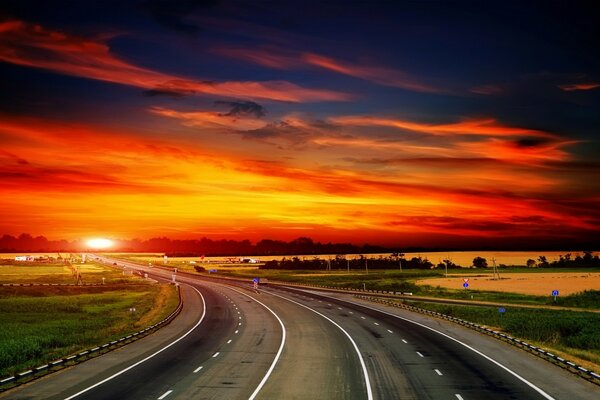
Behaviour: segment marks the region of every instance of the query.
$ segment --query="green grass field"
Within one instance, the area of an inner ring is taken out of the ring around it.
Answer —
[[[179,301],[176,288],[169,285],[161,285],[130,276],[124,276],[118,271],[93,263],[79,266],[83,281],[99,283],[105,278],[106,284],[94,286],[19,286],[0,287],[0,373],[0,377],[14,374],[81,350],[108,342],[158,322],[175,309]],[[71,269],[62,265],[0,265],[0,282],[55,283],[75,283]],[[130,308],[135,308],[136,312],[130,312]]]
[[[139,279],[129,276],[124,276],[120,271],[89,261],[84,264],[76,264],[68,265],[61,263],[38,263],[34,262],[28,263],[6,263],[0,264],[0,283],[65,283],[74,284],[78,282],[76,274],[79,273],[82,283],[90,283],[95,284],[103,282],[103,277],[105,283],[124,283]]]

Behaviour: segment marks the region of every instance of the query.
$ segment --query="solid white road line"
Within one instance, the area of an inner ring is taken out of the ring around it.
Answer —
[[[203,369],[203,366],[200,366],[194,370],[193,373],[197,373],[198,372],[202,369]]]
[[[538,387],[504,365],[469,345],[455,338],[436,329],[430,327],[426,325],[392,313],[366,305],[357,303],[351,301],[340,299],[336,299],[352,304],[379,312],[405,321],[422,327],[445,337],[461,345],[479,355],[507,372],[537,392],[543,397],[548,400],[555,400],[554,398]]]
[[[424,355],[422,353],[418,352],[416,352],[420,357],[424,358]]]
[[[438,369],[434,369],[435,372],[440,376],[442,376],[443,375],[441,371]]]
[[[184,334],[164,347],[143,359],[122,370],[119,371],[105,379],[86,388],[64,399],[65,400],[70,400],[82,394],[87,392],[92,389],[103,384],[147,361],[152,358],[174,345],[186,337],[190,334],[201,324],[204,319],[206,315],[206,304],[203,296],[199,290],[192,286],[189,286],[193,289],[199,294],[202,300],[203,306],[203,310],[201,318],[197,322],[193,327]]]
[[[345,330],[338,324],[334,321],[325,315],[305,305],[295,301],[283,296],[273,293],[269,293],[269,294],[283,299],[298,305],[307,309],[317,314],[326,319],[337,327],[345,334],[352,344],[358,356],[361,365],[366,386],[368,400],[373,400],[373,396],[369,377],[365,362],[359,349],[357,345],[349,333]]]
[[[229,289],[234,291],[255,301],[262,306],[268,310],[278,321],[282,329],[282,339],[279,348],[273,361],[271,365],[263,378],[259,384],[251,395],[248,400],[254,400],[269,378],[273,371],[278,361],[281,356],[283,349],[285,345],[286,337],[286,330],[285,326],[279,316],[270,308],[266,304],[247,294],[231,287],[228,287]],[[241,325],[241,322],[238,324]]]
[[[168,391],[164,393],[164,394],[159,397],[158,396],[158,400],[161,400],[165,398],[171,393],[172,393],[173,390],[168,390]]]

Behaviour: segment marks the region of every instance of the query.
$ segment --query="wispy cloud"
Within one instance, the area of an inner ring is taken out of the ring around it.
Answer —
[[[49,70],[57,73],[142,88],[157,93],[168,93],[184,95],[203,94],[250,99],[254,98],[292,102],[329,101],[345,101],[353,98],[348,94],[330,90],[305,88],[287,81],[230,81],[218,82],[185,78],[137,66],[113,54],[105,41],[85,38],[47,29],[39,25],[29,24],[22,21],[6,21],[0,23],[0,61],[24,66]]]
[[[213,50],[218,54],[239,59],[275,69],[298,69],[311,67],[322,69],[344,75],[368,81],[379,85],[399,88],[417,92],[432,93],[448,93],[449,91],[426,83],[410,73],[389,67],[379,65],[348,61],[315,53],[294,51],[271,47],[254,49],[240,48],[220,48]]]
[[[496,137],[527,136],[545,138],[556,138],[554,134],[542,131],[505,125],[499,123],[494,119],[476,119],[447,124],[425,124],[407,120],[357,115],[359,116],[343,116],[330,118],[331,122],[341,125],[362,126],[378,126],[391,127],[403,130],[422,133],[439,136],[456,135],[491,136]]]
[[[149,110],[152,113],[162,116],[176,119],[182,122],[183,125],[195,127],[229,128],[238,131],[244,131],[257,129],[265,127],[268,123],[263,120],[259,119],[250,115],[242,115],[230,112],[224,113],[213,111],[179,111],[171,109],[159,107],[154,107]]]
[[[558,86],[561,90],[569,92],[574,91],[578,91],[582,90],[583,91],[592,90],[598,88],[600,88],[600,83],[596,82],[591,82],[587,83],[581,83],[567,84],[563,84]]]

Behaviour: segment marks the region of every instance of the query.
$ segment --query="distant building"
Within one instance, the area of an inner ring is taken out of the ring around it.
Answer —
[[[256,259],[250,258],[241,258],[240,261],[242,263],[246,263],[255,264],[260,262],[261,261]]]
[[[25,256],[15,256],[15,261],[34,261],[34,257],[29,255]]]

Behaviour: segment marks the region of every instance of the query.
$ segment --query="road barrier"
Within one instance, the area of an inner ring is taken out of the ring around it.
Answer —
[[[373,296],[354,294],[355,297],[393,306],[447,320],[488,335],[525,350],[539,357],[563,368],[595,384],[600,386],[600,374],[585,368],[571,361],[562,358],[514,337],[459,318],[393,301],[387,300],[386,297],[392,297],[401,301],[405,300],[420,301],[436,301],[428,298],[413,297],[413,293],[405,292],[351,288],[344,288],[322,285],[302,283],[269,280],[267,284],[318,290],[341,293],[367,293]],[[242,287],[249,290],[250,280],[246,279],[221,276],[210,276],[204,273],[178,272],[182,275],[202,278],[206,280]],[[168,267],[155,266],[156,269],[172,270]],[[459,304],[459,302],[449,302]]]
[[[0,380],[0,392],[4,391],[50,372],[54,372],[65,367],[77,364],[84,361],[111,351],[142,338],[156,331],[169,323],[181,312],[183,305],[183,301],[179,287],[178,288],[179,303],[176,309],[165,318],[159,322],[144,329],[112,341],[51,362],[14,375]]]
[[[600,385],[600,375],[573,362],[562,358],[553,354],[552,353],[506,334],[472,322],[437,312],[378,297],[359,295],[355,295],[356,298],[387,305],[447,320],[488,335],[525,350],[537,356],[563,368],[597,385]]]

